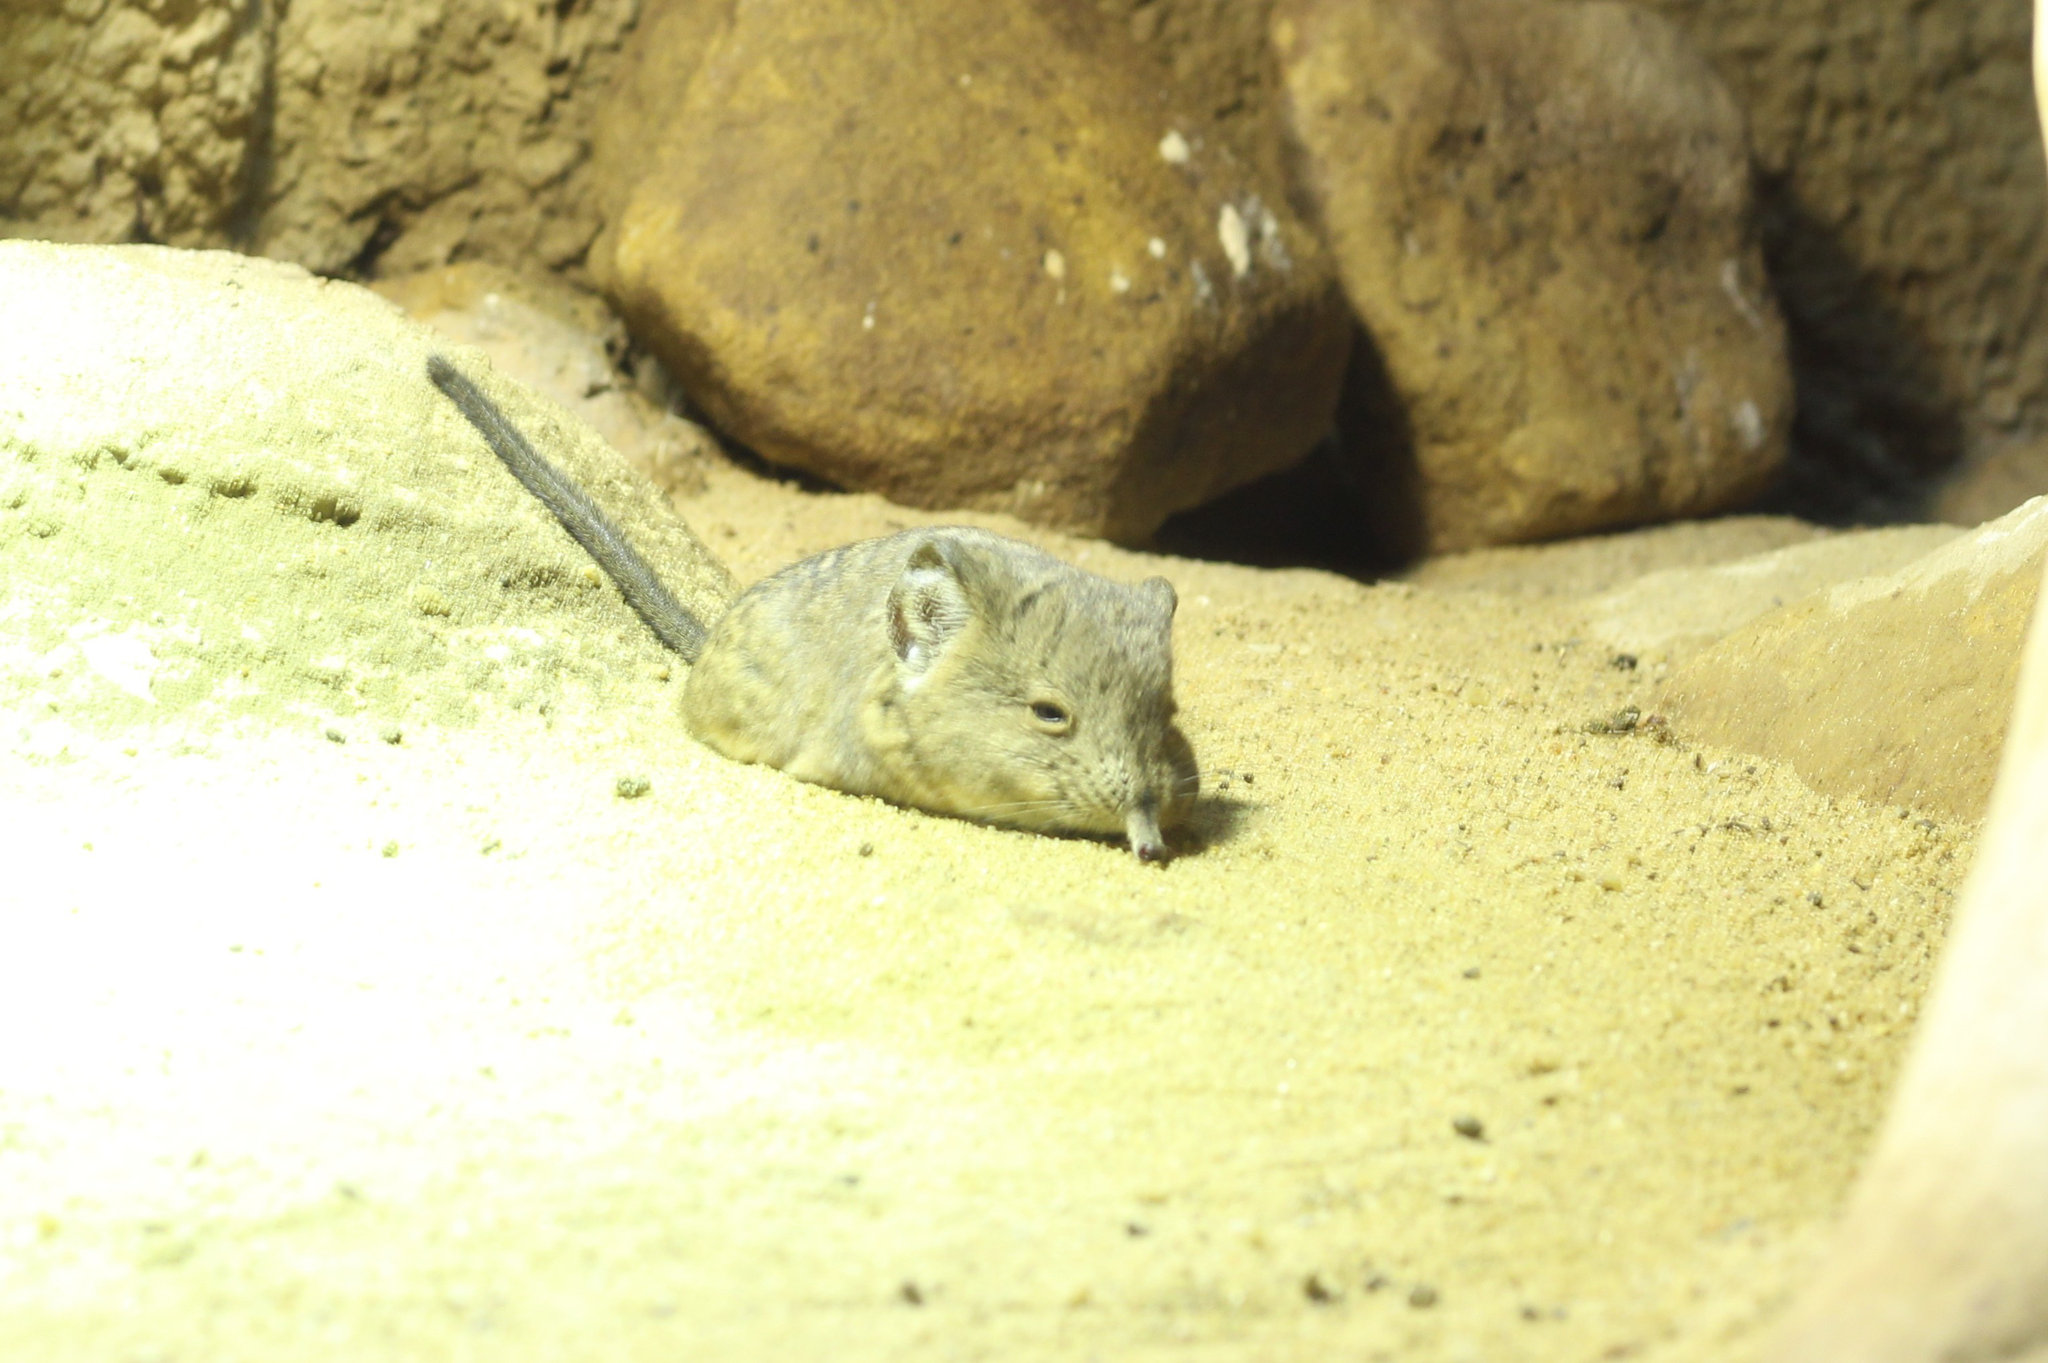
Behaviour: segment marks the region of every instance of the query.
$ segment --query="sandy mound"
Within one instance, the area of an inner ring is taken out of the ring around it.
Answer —
[[[91,429],[37,421],[43,396],[0,398],[1,504],[10,950],[0,956],[0,1020],[17,1041],[0,1067],[0,1357],[321,1358],[376,1356],[1740,1358],[1811,1253],[1876,1119],[1972,845],[1973,830],[1818,796],[1774,764],[1675,744],[1613,718],[1654,709],[1663,662],[1596,636],[1587,594],[1450,590],[1172,560],[1030,535],[1096,571],[1175,580],[1183,718],[1213,784],[1193,852],[1159,869],[1108,845],[995,831],[849,798],[715,759],[681,735],[666,660],[417,375],[429,337],[354,291],[299,279],[308,326],[222,357],[231,288],[171,321],[132,313],[135,385],[107,389]],[[866,497],[817,496],[723,469],[680,512],[743,580],[824,545],[924,519]],[[290,396],[217,427],[274,452],[237,497],[230,454],[195,438],[230,374],[251,394],[258,349]],[[566,419],[533,401],[515,413],[621,505],[654,496]],[[1640,573],[1630,536],[1524,555],[1579,556],[1588,594]],[[1739,522],[1695,535],[1689,563],[1791,542]],[[688,540],[649,507],[642,528],[681,578]],[[69,449],[128,449],[84,466]]]

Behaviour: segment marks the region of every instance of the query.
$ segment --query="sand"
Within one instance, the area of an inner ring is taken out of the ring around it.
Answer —
[[[0,757],[7,818],[0,1069],[0,1358],[1026,1358],[1743,1359],[1809,1264],[1877,1120],[1972,850],[1975,828],[1818,796],[1771,762],[1688,745],[1616,717],[1654,714],[1668,655],[1624,650],[1594,629],[1593,602],[1646,573],[1805,540],[1811,528],[1740,520],[1431,566],[1407,583],[1145,556],[981,517],[1118,578],[1163,572],[1178,585],[1177,690],[1210,790],[1173,863],[1146,867],[1114,845],[993,830],[840,795],[711,756],[680,731],[674,669],[602,583],[446,572],[449,616],[417,615],[418,630],[484,630],[519,683],[391,650],[389,687],[208,704],[141,700],[148,667],[54,619],[7,616],[6,675],[65,690],[20,689]],[[819,547],[936,518],[712,464],[676,509],[743,582]],[[495,493],[448,541],[514,562],[559,553],[547,524]],[[200,532],[165,561],[167,600],[235,579]],[[117,486],[174,510],[203,491],[107,467],[77,476],[83,506]],[[0,555],[56,571],[65,532],[0,538]],[[307,548],[374,542],[300,515]]]

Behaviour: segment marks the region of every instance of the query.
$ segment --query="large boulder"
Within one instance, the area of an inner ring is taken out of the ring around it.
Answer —
[[[1540,538],[1721,509],[1762,490],[1782,464],[1792,396],[1782,329],[1755,242],[1744,119],[1724,86],[1666,22],[1619,4],[1554,5],[1524,0],[1288,0],[1273,20],[1290,119],[1348,296],[1371,337],[1353,380],[1360,418],[1346,430],[1383,533],[1430,551]]]
[[[1914,474],[1963,451],[1975,460],[2048,438],[2048,326],[2039,325],[2037,300],[2048,290],[2048,234],[2041,231],[2048,181],[2037,173],[2027,60],[2028,6],[1969,0],[1640,0],[1681,28],[1734,93],[1746,116],[1755,164],[1763,254],[1784,314],[1799,392],[1790,473],[1802,503],[1854,510],[1875,490],[1898,494]],[[1175,74],[1176,88],[1191,104],[1233,124],[1255,123],[1278,105],[1281,81],[1248,42],[1288,0],[1100,0]],[[1939,507],[1942,518],[1976,525],[2048,489],[2039,481],[2001,503]]]
[[[2048,552],[2048,498],[2040,498],[1890,575],[1857,579],[1808,596],[1739,628],[1674,672],[1660,702],[1674,729],[1691,739],[1787,761],[1810,785],[1826,793],[1906,806],[1950,817],[1978,818],[1985,810],[2018,674],[2021,642]]]
[[[644,36],[674,49],[637,53],[606,132],[607,201],[623,204],[594,249],[592,267],[632,326],[722,430],[773,460],[918,506],[976,506],[1118,539],[1147,536],[1166,516],[1298,459],[1329,427],[1351,327],[1322,246],[1290,209],[1282,185],[1225,144],[1187,132],[1166,99],[1167,76],[1088,4],[960,4],[926,0],[742,0],[708,41],[700,24],[655,18]]]

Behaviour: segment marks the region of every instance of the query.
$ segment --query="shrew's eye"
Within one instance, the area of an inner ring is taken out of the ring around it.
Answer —
[[[1035,719],[1042,725],[1050,729],[1063,730],[1071,724],[1071,716],[1064,707],[1055,702],[1047,700],[1040,700],[1031,703],[1030,708]]]

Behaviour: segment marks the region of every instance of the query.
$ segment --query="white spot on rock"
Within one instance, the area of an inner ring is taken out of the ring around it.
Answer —
[[[1274,213],[1254,196],[1249,202],[1254,211],[1260,255],[1267,265],[1283,273],[1291,270],[1292,262],[1281,236],[1280,225]]]
[[[1760,310],[1749,298],[1742,287],[1739,263],[1732,258],[1723,262],[1720,271],[1720,282],[1724,292],[1738,312],[1754,330],[1761,331],[1766,330],[1766,322]]]
[[[873,330],[875,323],[876,301],[870,300],[866,306],[862,320],[862,326],[864,330]]]
[[[1186,139],[1176,130],[1169,130],[1162,138],[1159,144],[1159,153],[1166,162],[1175,165],[1186,165],[1190,158],[1192,149]]]
[[[1765,436],[1764,425],[1758,408],[1754,401],[1746,399],[1734,406],[1730,417],[1731,425],[1746,450],[1755,451],[1763,444]]]
[[[1226,203],[1220,211],[1217,226],[1219,241],[1236,277],[1242,278],[1250,271],[1251,261],[1249,232],[1243,217],[1235,205]]]
[[[1146,249],[1153,259],[1162,260],[1166,257],[1166,244],[1161,238],[1154,236],[1148,240]]]
[[[1121,268],[1113,267],[1109,276],[1109,286],[1112,292],[1119,294],[1127,293],[1131,287],[1131,281]]]
[[[1191,261],[1189,269],[1194,294],[1198,303],[1206,305],[1213,304],[1215,297],[1214,290],[1206,272],[1199,261]]]
[[[1054,248],[1045,252],[1043,258],[1043,267],[1047,276],[1057,281],[1065,279],[1066,264],[1063,254]]]

